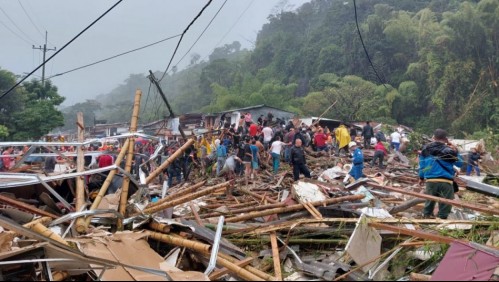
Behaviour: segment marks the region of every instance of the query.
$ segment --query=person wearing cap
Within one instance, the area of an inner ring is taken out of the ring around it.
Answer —
[[[349,174],[356,180],[357,180],[363,176],[363,167],[364,159],[363,154],[357,143],[352,141],[348,145],[350,152],[352,152],[352,158],[353,164],[352,169],[351,169]]]
[[[300,173],[304,174],[306,178],[311,178],[311,175],[309,170],[306,164],[305,152],[302,146],[302,140],[300,139],[296,139],[295,144],[295,146],[291,149],[290,156],[291,163],[293,167],[293,171],[294,181],[300,180],[299,179]]]
[[[436,129],[433,136],[433,142],[424,146],[419,157],[419,176],[420,178],[419,185],[423,185],[426,181],[426,194],[447,199],[454,199],[454,193],[453,180],[455,175],[454,166],[461,167],[462,163],[462,159],[456,147],[449,142],[447,138],[447,132],[442,129]],[[439,203],[438,217],[446,220],[452,208],[450,204]],[[428,218],[434,217],[433,213],[435,205],[435,201],[427,200],[424,208],[423,217]]]

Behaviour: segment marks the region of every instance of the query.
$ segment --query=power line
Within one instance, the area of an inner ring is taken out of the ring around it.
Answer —
[[[353,0],[354,6],[355,18],[357,30],[364,50],[368,60],[372,68],[380,82],[381,82],[386,89],[388,89],[383,80],[378,73],[376,69],[373,64],[365,45],[363,40],[361,32],[359,26],[358,22],[357,9],[356,0]]]
[[[32,13],[33,16],[36,21],[39,22],[42,29],[46,31],[47,29],[43,24],[42,22],[41,24],[40,18],[38,18],[36,13]],[[26,5],[26,12],[34,10],[32,6],[31,6],[29,1],[25,3]],[[55,44],[49,40],[48,39],[48,43],[50,43],[52,45],[57,45]],[[42,31],[42,35],[43,37],[43,33]],[[22,5],[23,7],[25,6],[23,5]]]
[[[119,0],[105,12],[79,33],[68,42],[60,49],[57,51],[50,57],[27,75],[8,90],[0,96],[0,100],[4,97],[23,82],[30,76],[39,69],[43,66],[63,50],[80,36],[96,23],[119,4],[124,0]]]
[[[44,37],[44,35],[43,34],[38,27],[34,22],[22,4],[20,0],[18,0],[18,2],[24,12],[24,13],[28,18],[31,23],[42,37],[43,39]]]
[[[177,63],[176,66],[183,60],[192,49],[195,45],[200,39],[212,23],[219,13],[223,7],[224,7],[228,0],[225,0],[224,2],[212,18],[208,24],[205,28],[188,50],[181,58]]]
[[[211,4],[213,0],[209,0],[207,3],[200,11],[195,17],[188,25],[182,33],[182,34],[179,40],[172,56],[162,76],[159,80],[159,82],[162,81],[166,74],[174,58],[177,51],[184,36],[189,29],[194,23],[202,14],[207,7]]]
[[[3,13],[7,18],[17,29],[18,30],[25,36],[26,36],[27,39],[33,43],[36,43],[36,41],[35,41],[20,28],[12,19],[5,11],[2,7],[0,7],[0,11],[4,12]]]
[[[32,45],[32,42],[30,42],[15,32],[13,30],[0,20],[0,24],[1,24],[13,34],[20,39],[30,45]]]
[[[73,69],[60,73],[50,76],[48,79],[58,76],[59,76],[78,70],[91,66],[110,60],[130,53],[141,50],[146,48],[163,42],[180,36],[180,34],[172,36],[169,37],[144,46],[140,47],[121,53],[101,60],[82,66]]]

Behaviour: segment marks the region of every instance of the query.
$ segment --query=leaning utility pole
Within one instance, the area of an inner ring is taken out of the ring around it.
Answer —
[[[152,83],[154,83],[158,90],[170,113],[170,119],[176,118],[175,117],[174,112],[173,112],[169,103],[166,98],[166,97],[161,88],[156,78],[151,70],[149,70],[150,75],[148,77]],[[178,129],[184,141],[188,141],[187,140],[179,121],[179,125]]]
[[[33,44],[32,48],[35,49],[43,51],[43,58],[42,75],[42,86],[44,85],[45,75],[45,68],[46,52],[49,51],[56,51],[56,50],[55,46],[53,49],[47,49],[47,43],[48,33],[46,30],[45,42],[43,46],[43,49],[41,46],[37,47],[36,48]]]

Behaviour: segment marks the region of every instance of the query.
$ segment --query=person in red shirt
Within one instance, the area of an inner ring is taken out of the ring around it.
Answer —
[[[98,164],[99,168],[101,168],[113,165],[113,161],[112,156],[107,154],[102,154],[104,155],[99,156],[98,160]]]
[[[258,132],[258,126],[254,123],[252,123],[249,128],[249,136],[252,137],[256,137]]]
[[[322,128],[320,128],[317,134],[314,135],[314,142],[317,149],[317,151],[328,151],[328,148],[326,143],[328,139],[328,136],[325,134],[324,133]]]
[[[375,153],[371,163],[371,167],[373,167],[378,159],[379,159],[379,168],[382,169],[383,169],[383,161],[385,156],[389,154],[388,153],[384,145],[381,140],[378,140],[377,144],[375,146]]]
[[[3,166],[2,171],[7,171],[11,169],[14,165],[14,158],[9,156],[2,156]],[[14,150],[13,146],[10,146],[6,148],[6,150],[1,154],[4,155],[12,155]]]

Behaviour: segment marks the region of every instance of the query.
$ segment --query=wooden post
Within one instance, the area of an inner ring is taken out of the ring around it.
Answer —
[[[140,108],[140,103],[142,92],[141,90],[136,90],[133,110],[130,128],[130,133],[135,133],[137,130],[138,119]],[[119,211],[121,215],[125,216],[126,207],[128,195],[130,180],[128,176],[125,176],[122,187],[122,191],[120,199]],[[126,172],[130,173],[133,159],[135,140],[133,137],[129,137],[129,141],[125,169]],[[123,230],[122,219],[118,219],[118,230]]]
[[[76,203],[75,207],[76,211],[80,211],[83,206],[85,202],[85,189],[84,176],[80,176],[76,178]],[[85,131],[84,130],[84,120],[82,112],[77,112],[77,122],[78,142],[82,143],[84,140]],[[81,145],[77,147],[77,172],[84,172],[84,162],[85,164],[84,157],[83,146]],[[84,218],[78,218],[76,226],[84,225]]]
[[[146,179],[146,184],[148,184],[151,182],[165,169],[177,158],[181,156],[185,150],[194,144],[195,140],[190,138],[187,142],[172,155],[154,171],[150,173],[150,174]]]
[[[280,281],[284,280],[282,278],[282,274],[280,262],[279,252],[278,248],[276,232],[274,231],[270,233],[270,239],[271,243],[273,260],[274,264],[274,268],[275,276],[276,280]]]
[[[116,170],[111,170],[108,175],[96,198],[93,203],[90,209],[90,210],[94,210],[97,209],[103,197],[104,197],[111,182],[116,173]],[[124,146],[122,147],[121,151],[116,160],[115,165],[119,166],[123,159],[128,149],[129,144],[130,140],[128,138],[125,142]],[[77,232],[81,233],[85,232],[91,220],[91,216],[88,216],[83,225],[77,225],[76,228]]]
[[[489,214],[499,215],[499,209],[490,209],[484,206],[480,206],[463,202],[462,201],[445,199],[446,198],[437,197],[429,195],[406,190],[389,186],[380,185],[375,183],[370,182],[370,183],[366,184],[377,189],[382,189],[416,197],[437,202],[455,206],[463,208],[467,208],[473,210],[478,211]]]

